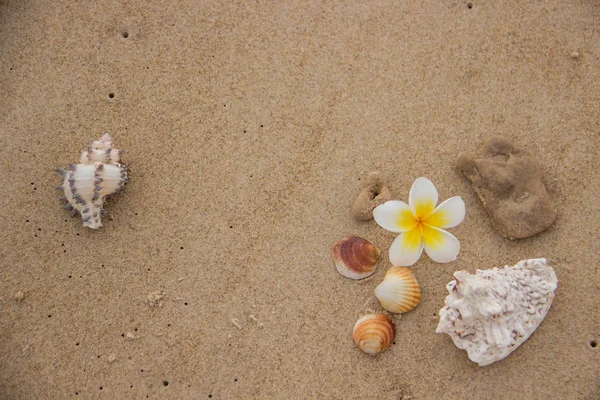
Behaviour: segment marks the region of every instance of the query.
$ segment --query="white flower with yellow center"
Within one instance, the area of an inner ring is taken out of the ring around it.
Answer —
[[[400,234],[394,241],[390,247],[389,256],[391,263],[395,266],[411,266],[419,259],[424,249],[430,258],[439,263],[445,263],[455,260],[460,250],[460,244],[457,238],[443,229],[458,226],[465,218],[465,204],[460,196],[453,197],[443,202],[436,207],[438,200],[438,192],[432,182],[426,178],[420,177],[413,183],[409,195],[409,204],[396,200],[389,201],[375,208],[373,212],[375,221],[386,230]]]

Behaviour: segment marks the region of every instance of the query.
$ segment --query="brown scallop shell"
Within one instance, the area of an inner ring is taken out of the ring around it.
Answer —
[[[353,339],[359,349],[368,354],[374,355],[379,353],[390,347],[394,340],[396,334],[395,325],[387,315],[380,313],[366,315],[360,318],[356,323],[353,330]]]
[[[351,235],[337,242],[332,249],[332,253],[335,265],[338,272],[345,277],[357,280],[366,278],[374,273],[380,256],[380,250],[370,242],[357,236]]]

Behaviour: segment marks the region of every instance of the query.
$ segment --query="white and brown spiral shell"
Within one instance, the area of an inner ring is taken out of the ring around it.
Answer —
[[[81,153],[79,164],[71,164],[68,169],[58,168],[57,172],[63,177],[63,183],[56,188],[64,192],[62,199],[66,202],[64,209],[70,211],[73,217],[78,213],[81,215],[84,226],[94,229],[102,227],[101,216],[104,211],[103,204],[106,197],[114,193],[121,192],[128,181],[128,165],[121,165],[122,150],[113,149],[110,136],[107,132],[101,139],[93,142],[91,147]]]

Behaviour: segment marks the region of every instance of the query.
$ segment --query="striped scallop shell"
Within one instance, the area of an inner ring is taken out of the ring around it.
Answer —
[[[353,339],[358,348],[364,352],[372,355],[380,353],[390,347],[394,340],[396,334],[395,325],[387,315],[380,313],[366,315],[360,318],[356,323],[353,330]]]
[[[71,164],[68,169],[57,168],[63,179],[63,183],[56,189],[64,192],[62,199],[66,201],[65,210],[70,210],[72,216],[79,213],[82,218],[84,226],[94,229],[102,227],[101,215],[104,211],[103,204],[106,197],[114,193],[122,191],[128,179],[127,172],[129,166],[120,164],[123,151],[112,148],[110,135],[106,133],[101,139],[93,142],[91,147],[81,153],[79,164]]]
[[[383,307],[387,310],[393,313],[404,313],[410,311],[420,303],[421,295],[420,287],[411,270],[404,267],[392,267],[387,271],[383,281],[375,290],[375,294]]]
[[[337,271],[345,277],[357,280],[366,278],[374,273],[379,259],[380,252],[377,247],[365,239],[355,236],[348,236],[335,244],[332,250],[332,254]]]

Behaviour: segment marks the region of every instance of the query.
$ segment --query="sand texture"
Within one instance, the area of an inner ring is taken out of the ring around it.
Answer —
[[[164,1],[48,1],[0,0],[0,398],[5,399],[440,399],[600,399],[600,112],[600,4],[596,1],[376,1],[367,3],[319,1]],[[376,358],[362,353],[353,344],[352,327],[367,310],[381,311],[373,292],[389,266],[388,249],[396,235],[349,215],[367,172],[380,170],[394,198],[406,201],[412,182],[423,175],[436,184],[441,200],[460,194],[468,207],[465,222],[451,230],[463,246],[457,261],[439,265],[424,256],[411,268],[422,287],[422,304],[396,320],[397,343]],[[478,367],[444,335],[434,333],[453,271],[496,267],[545,256],[560,280],[552,308],[536,332],[508,358],[485,368]],[[489,135],[502,135],[538,158],[546,187],[559,208],[556,224],[537,236],[513,242],[501,237],[469,182],[455,166],[459,152],[476,150]],[[92,231],[60,208],[56,187],[61,181],[55,169],[77,161],[80,152],[107,131],[132,167],[126,191],[109,199],[103,229]],[[381,262],[372,278],[358,282],[339,276],[333,265],[330,246],[351,233],[365,238],[381,248]]]

